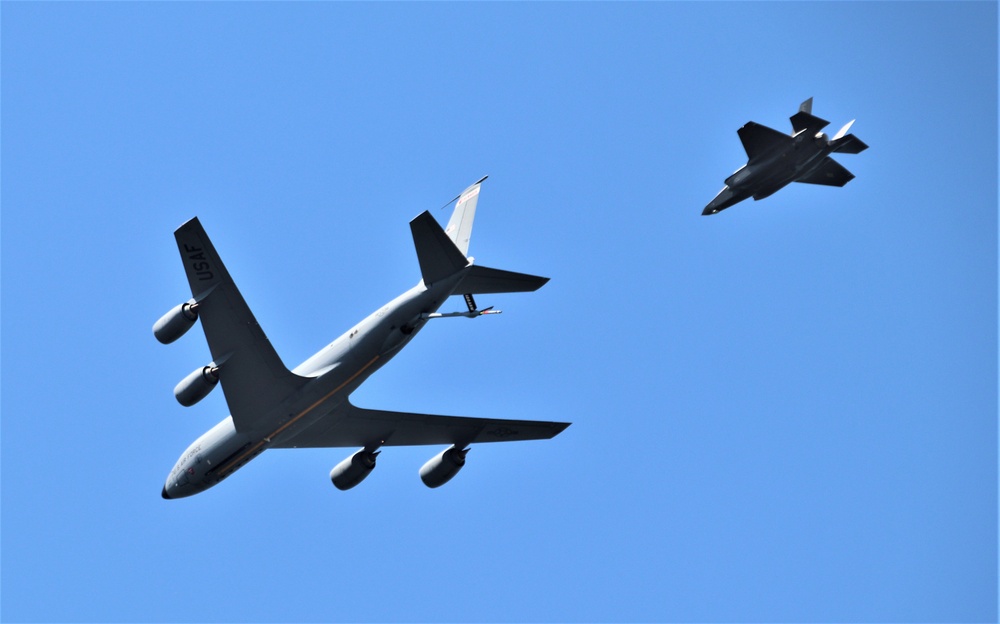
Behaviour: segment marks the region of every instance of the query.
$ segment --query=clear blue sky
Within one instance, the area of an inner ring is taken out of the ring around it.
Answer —
[[[4,621],[983,621],[997,618],[997,4],[992,2],[508,4],[2,3],[2,617]],[[553,441],[476,446],[463,473],[439,491],[424,488],[416,471],[438,448],[389,449],[368,481],[346,494],[332,488],[327,474],[348,450],[269,451],[214,490],[176,502],[159,498],[166,474],[188,444],[228,413],[221,392],[186,410],[170,394],[175,383],[210,356],[199,329],[166,348],[149,331],[159,315],[189,296],[171,231],[198,214],[279,354],[293,367],[420,278],[407,221],[425,209],[434,209],[487,173],[470,252],[485,265],[552,276],[539,292],[478,298],[505,311],[499,317],[435,322],[353,397],[363,407],[574,422]],[[706,218],[700,211],[746,158],[735,131],[750,119],[788,132],[788,117],[809,96],[833,130],[852,118],[869,151],[837,158],[858,177],[843,189],[798,185]]]

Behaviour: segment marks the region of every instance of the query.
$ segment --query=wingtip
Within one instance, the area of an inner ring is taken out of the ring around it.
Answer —
[[[189,219],[176,228],[174,232],[176,234],[181,232],[192,228],[203,229],[203,226],[201,226],[199,218],[195,216]]]
[[[567,429],[573,423],[561,422],[555,422],[553,428],[554,432],[552,438],[558,435]]]

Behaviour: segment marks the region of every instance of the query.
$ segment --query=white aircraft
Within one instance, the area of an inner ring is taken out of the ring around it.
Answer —
[[[154,336],[165,345],[176,340],[201,318],[213,361],[195,370],[176,386],[173,394],[184,407],[199,402],[220,382],[231,414],[189,446],[171,471],[161,493],[166,500],[190,496],[214,486],[267,449],[278,448],[362,447],[331,470],[330,479],[339,490],[353,488],[372,472],[380,447],[408,445],[451,445],[420,468],[420,478],[431,489],[444,484],[463,467],[470,443],[550,439],[568,427],[569,423],[468,418],[363,409],[353,405],[348,397],[371,375],[401,350],[431,318],[472,317],[500,313],[492,308],[477,309],[473,294],[537,291],[549,279],[479,266],[466,256],[481,185],[485,177],[463,191],[445,231],[427,211],[409,222],[423,278],[418,284],[386,304],[290,372],[285,367],[249,309],[197,218],[191,219],[174,232],[193,296],[164,315],[153,327]],[[451,294],[463,294],[468,310],[444,314],[435,312]]]

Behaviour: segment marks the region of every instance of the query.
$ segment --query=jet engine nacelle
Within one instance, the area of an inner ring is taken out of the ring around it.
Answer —
[[[198,318],[197,305],[190,300],[175,307],[160,318],[153,326],[153,333],[157,340],[164,344],[168,344],[175,341],[187,332]]]
[[[421,480],[428,488],[436,488],[446,483],[457,474],[466,462],[465,457],[470,449],[461,450],[452,446],[425,463],[419,471]]]
[[[342,461],[330,471],[330,477],[334,486],[343,491],[350,489],[357,485],[367,477],[375,467],[378,451],[372,452],[363,449]]]
[[[217,386],[219,379],[218,368],[213,366],[204,366],[195,370],[175,386],[174,393],[176,399],[182,406],[189,407],[197,403],[210,393]]]

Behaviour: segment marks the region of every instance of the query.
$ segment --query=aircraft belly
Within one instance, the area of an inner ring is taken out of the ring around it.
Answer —
[[[782,180],[779,182],[760,186],[755,189],[752,196],[755,201],[768,197],[789,184],[789,180]]]
[[[270,444],[279,446],[283,446],[287,444],[302,432],[322,421],[335,419],[336,415],[337,407],[346,399],[346,395],[340,395],[343,397],[336,400],[332,399],[327,400],[327,402],[301,418],[293,424],[271,438]]]
[[[260,436],[268,446],[286,442],[323,419],[330,418],[353,391],[357,389],[368,377],[392,356],[381,358],[377,352],[361,343],[349,356],[328,372],[313,380],[294,401],[283,405],[281,410],[269,421],[273,424],[268,429],[260,431]],[[361,361],[371,355],[365,362]]]

